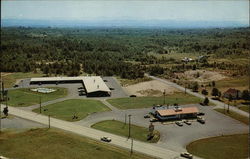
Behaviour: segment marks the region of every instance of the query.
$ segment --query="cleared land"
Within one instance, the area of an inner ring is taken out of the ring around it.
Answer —
[[[39,104],[40,100],[39,98],[41,97],[41,101],[44,102],[45,102],[59,98],[65,97],[67,94],[67,89],[65,88],[54,87],[51,89],[55,89],[57,91],[50,93],[46,94],[37,92],[34,92],[27,88],[23,88],[19,89],[11,90],[8,91],[8,96],[10,100],[8,102],[9,105],[17,107],[23,107],[32,105]]]
[[[213,109],[221,113],[231,117],[239,121],[248,125],[249,125],[249,118],[246,117],[232,111],[228,111],[230,112],[228,114],[227,110],[221,109]]]
[[[239,134],[235,135],[234,135],[215,137],[198,140],[191,143],[186,147],[188,152],[189,152],[197,156],[207,159],[234,159],[247,158],[248,156],[248,134]]]
[[[128,137],[129,129],[128,122],[125,126],[125,123],[118,121],[113,120],[109,120],[107,121],[103,121],[95,124],[90,127],[107,132],[122,136]],[[148,129],[146,128],[133,125],[131,125],[131,137],[134,139],[146,142],[148,142],[157,143],[160,138],[160,134],[159,132],[155,130],[154,133],[155,135],[153,139],[148,141],[147,141]]]
[[[178,73],[179,77],[180,78],[184,78],[190,81],[194,81],[202,83],[207,82],[209,82],[221,80],[226,78],[227,77],[223,75],[218,72],[211,71],[205,70],[188,70],[190,71],[186,71],[183,73]]]
[[[164,98],[163,96],[161,97],[134,97],[126,98],[108,99],[107,101],[114,106],[120,109],[127,109],[146,108],[151,107],[154,105],[163,104],[164,102]],[[190,94],[178,93],[174,93],[176,94],[168,95],[165,98],[165,103],[168,104],[173,105],[174,103],[183,104],[190,104],[194,103],[196,104],[202,102],[202,100],[194,96],[188,95]]]
[[[45,75],[41,73],[31,73],[33,72],[25,73],[19,72],[17,73],[5,73],[7,74],[3,75],[4,85],[5,88],[9,88],[13,87],[14,84],[22,79],[36,77],[41,77]]]
[[[152,158],[141,154],[135,153],[130,157],[130,152],[107,144],[96,141],[83,137],[53,129],[35,129],[30,131],[15,134],[7,133],[2,133],[0,136],[0,154],[7,157],[14,158],[18,156],[18,158],[33,159],[67,159],[71,158],[78,159],[101,159],[125,159],[130,158],[135,159],[139,159],[143,158],[147,159]]]
[[[136,84],[142,82],[153,80],[151,78],[147,77],[140,78],[134,79],[129,80],[131,79],[125,79],[117,77],[117,78],[119,81],[121,85],[121,86],[126,87],[130,85]]]
[[[109,111],[110,109],[102,103],[101,102],[96,100],[78,99],[69,99],[71,100],[67,100],[53,104],[45,106],[42,107],[42,114],[49,115],[53,116],[52,117],[68,121],[78,121],[84,118],[88,115],[92,113],[98,112]],[[36,109],[35,109],[32,111],[39,113],[40,109],[38,108]],[[75,116],[78,118],[73,118]]]
[[[131,95],[142,96],[162,96],[165,89],[166,94],[172,94],[176,92],[180,92],[180,91],[173,87],[162,83],[162,82],[156,80],[152,80],[152,81],[143,82],[136,84],[125,87],[124,87],[127,92]]]

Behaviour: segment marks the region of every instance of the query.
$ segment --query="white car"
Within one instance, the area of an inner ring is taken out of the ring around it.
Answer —
[[[187,120],[185,120],[184,123],[188,125],[191,125],[191,122]]]
[[[102,136],[101,141],[107,142],[111,142],[111,138],[107,137],[103,137]]]
[[[187,159],[192,159],[193,158],[192,154],[191,154],[187,152],[183,152],[179,155],[182,157],[189,158]]]

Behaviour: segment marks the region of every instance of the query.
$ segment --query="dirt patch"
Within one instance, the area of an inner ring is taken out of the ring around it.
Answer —
[[[189,70],[191,71],[187,71],[183,73],[178,74],[178,77],[181,78],[185,78],[190,81],[194,81],[202,83],[207,82],[209,82],[221,80],[227,78],[227,77],[223,75],[218,72],[209,71],[205,70]]]
[[[143,82],[136,84],[125,87],[124,88],[127,92],[127,93],[131,95],[144,96],[162,96],[165,89],[166,94],[172,94],[176,92],[181,92],[175,88],[171,86],[169,86],[160,82],[156,80],[152,80],[152,81]]]
[[[9,73],[5,72],[7,73],[3,72],[2,75],[2,76],[6,76],[12,74],[14,73]]]

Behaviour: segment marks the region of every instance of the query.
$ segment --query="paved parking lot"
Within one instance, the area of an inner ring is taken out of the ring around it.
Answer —
[[[30,84],[30,79],[24,79],[19,82],[19,87],[17,88],[10,88],[13,89],[23,88],[38,87],[60,87],[67,88],[69,93],[68,94],[68,98],[86,98],[86,96],[79,96],[78,89],[78,88],[82,87],[82,84],[80,83],[73,83],[57,84],[59,85],[54,84],[50,84],[34,85],[36,84],[30,85],[29,82]],[[103,77],[103,79],[108,87],[111,88],[111,97],[99,97],[102,98],[115,98],[128,97],[128,95],[126,93],[115,78],[116,77]]]
[[[185,146],[189,143],[195,140],[208,137],[224,135],[229,134],[243,133],[247,133],[249,129],[247,125],[243,124],[240,122],[213,110],[212,107],[206,107],[198,105],[186,105],[182,107],[197,106],[201,112],[204,112],[205,114],[204,118],[206,119],[206,123],[202,124],[194,120],[190,126],[185,124],[181,127],[174,123],[165,125],[159,122],[154,123],[156,130],[160,131],[161,135],[161,138],[157,145],[173,150],[178,151],[185,151]],[[108,112],[92,114],[83,120],[76,123],[81,125],[90,126],[95,123],[101,121],[106,120],[110,120],[115,119],[124,122],[125,118],[125,114],[132,114],[132,123],[139,126],[148,127],[150,123],[148,119],[144,119],[144,115],[150,111],[150,108],[146,108],[144,109],[136,109],[124,110]]]

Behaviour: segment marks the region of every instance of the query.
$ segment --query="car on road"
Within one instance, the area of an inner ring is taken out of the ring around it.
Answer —
[[[103,137],[102,136],[101,141],[107,142],[111,142],[111,138],[107,137]]]
[[[150,115],[149,114],[145,114],[144,117],[145,118],[150,118]]]
[[[155,122],[159,120],[157,118],[153,118],[149,120],[151,121],[149,122]]]
[[[181,122],[177,121],[174,123],[179,126],[183,126],[183,124]]]
[[[182,157],[189,158],[187,159],[192,159],[193,158],[192,154],[191,154],[187,152],[183,152],[179,155]]]
[[[191,125],[191,122],[187,120],[185,120],[184,123],[188,125]]]
[[[205,113],[201,112],[200,112],[196,115],[201,116],[205,115]]]
[[[201,124],[205,124],[205,119],[201,117],[197,117],[197,121],[201,123]]]

